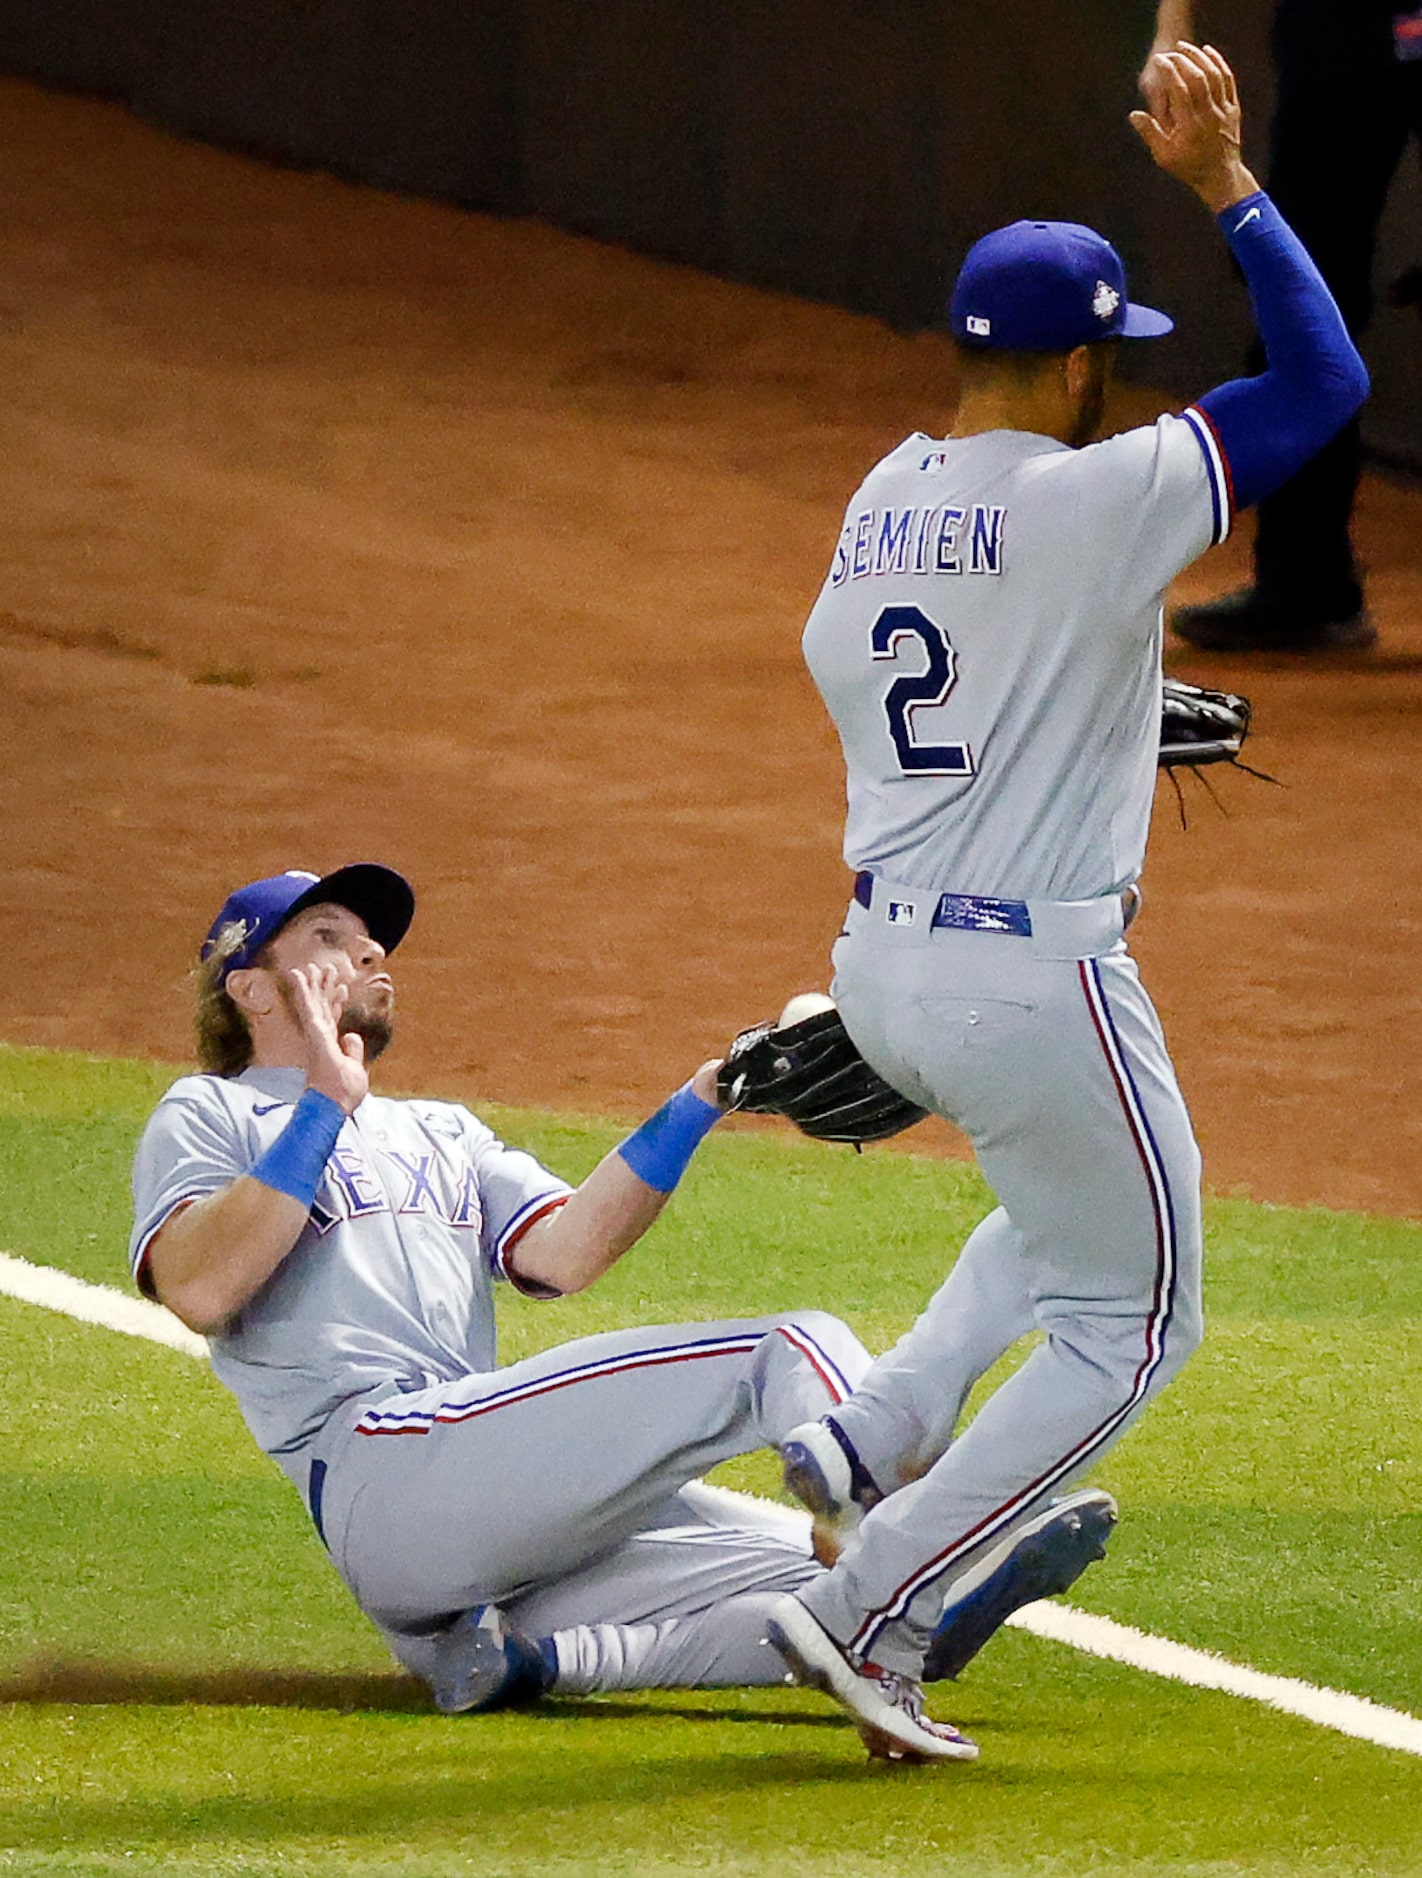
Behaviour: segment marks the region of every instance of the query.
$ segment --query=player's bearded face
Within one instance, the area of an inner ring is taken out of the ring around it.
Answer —
[[[376,1060],[390,1044],[394,1034],[395,1002],[393,990],[386,984],[353,986],[347,1003],[338,1021],[337,1028],[340,1035],[355,1034],[363,1039],[367,1063]]]
[[[282,974],[293,967],[311,965],[333,968],[347,996],[337,1020],[338,1034],[361,1036],[367,1061],[374,1061],[389,1046],[394,1032],[395,994],[392,980],[384,968],[384,952],[370,937],[362,922],[345,908],[321,905],[301,914],[268,945],[266,963],[275,971],[278,994],[294,1018],[298,1009],[294,990]]]
[[[366,1062],[373,1062],[387,1049],[393,1038],[395,1022],[395,999],[393,987],[383,974],[373,982],[349,982],[347,1001],[337,1021],[338,1035],[358,1035],[364,1041]],[[278,993],[294,1017],[297,1010],[295,993],[286,981],[277,979]]]

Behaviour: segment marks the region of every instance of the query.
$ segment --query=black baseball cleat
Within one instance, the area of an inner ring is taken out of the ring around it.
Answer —
[[[552,1689],[557,1673],[556,1653],[551,1639],[531,1639],[510,1623],[495,1604],[485,1604],[462,1614],[438,1638],[436,1666],[429,1679],[436,1707],[444,1714],[480,1712],[534,1701]]]
[[[1378,635],[1367,609],[1361,608],[1341,616],[1324,616],[1304,605],[1287,603],[1261,593],[1258,588],[1245,588],[1210,602],[1177,608],[1170,617],[1171,630],[1190,645],[1208,651],[1303,653],[1336,650],[1362,650],[1374,645]]]
[[[1013,1531],[957,1582],[957,1597],[936,1628],[926,1655],[922,1677],[925,1682],[956,1678],[1014,1611],[1029,1603],[1066,1591],[1091,1563],[1104,1557],[1110,1533],[1117,1519],[1117,1505],[1107,1492],[1087,1489],[1051,1502],[1043,1511]]]

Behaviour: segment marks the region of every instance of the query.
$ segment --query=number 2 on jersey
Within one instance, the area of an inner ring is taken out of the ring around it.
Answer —
[[[966,743],[927,744],[914,741],[913,713],[918,709],[945,703],[957,681],[956,654],[944,630],[916,606],[898,605],[884,608],[873,625],[870,636],[872,655],[877,660],[896,658],[905,638],[918,638],[927,654],[928,666],[920,675],[906,674],[895,679],[884,696],[883,706],[900,767],[906,774],[969,777],[975,773],[971,751]]]

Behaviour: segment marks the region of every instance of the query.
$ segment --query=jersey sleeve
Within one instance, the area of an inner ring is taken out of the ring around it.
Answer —
[[[508,1265],[509,1255],[527,1230],[566,1202],[574,1188],[544,1167],[532,1154],[506,1145],[471,1114],[472,1146],[481,1202],[481,1250],[495,1277],[511,1283],[530,1296],[556,1296],[555,1291],[520,1278]]]
[[[147,1291],[143,1265],[152,1240],[176,1210],[221,1190],[249,1169],[246,1148],[231,1110],[221,1096],[223,1085],[218,1078],[192,1077],[180,1081],[165,1095],[144,1129],[134,1160],[132,1183],[135,1219],[129,1246],[131,1271],[140,1288]]]
[[[1137,607],[1160,595],[1177,575],[1209,547],[1225,540],[1230,530],[1234,507],[1228,467],[1208,420],[1195,408],[1180,417],[1170,415],[1052,462],[1068,464],[1076,483],[1078,536],[1084,553],[1098,552],[1109,560],[1111,586],[1129,604]]]

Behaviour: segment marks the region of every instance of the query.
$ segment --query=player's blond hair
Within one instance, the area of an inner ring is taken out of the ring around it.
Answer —
[[[223,971],[246,937],[246,926],[239,920],[222,928],[208,953],[194,969],[192,976],[195,998],[194,1024],[198,1061],[203,1071],[222,1076],[235,1076],[250,1065],[253,1049],[250,1029],[246,1019],[225,988]]]

